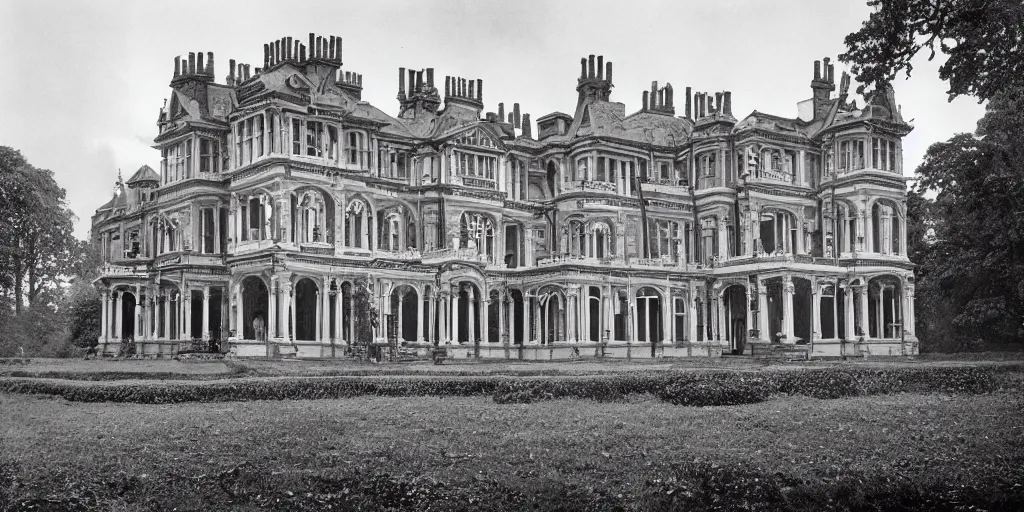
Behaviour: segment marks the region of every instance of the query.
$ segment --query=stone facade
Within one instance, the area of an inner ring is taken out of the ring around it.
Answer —
[[[399,70],[397,118],[361,100],[362,75],[342,68],[342,39],[310,34],[308,44],[287,37],[265,45],[262,67],[232,62],[225,84],[215,82],[213,53],[175,58],[171,98],[160,111],[155,146],[163,155],[159,172],[144,166],[125,183],[119,178],[113,198],[95,213],[92,233],[107,261],[96,284],[104,295],[102,347],[111,354],[129,337],[143,354],[169,355],[211,342],[240,356],[342,357],[354,345],[354,286],[365,289],[380,318],[372,340],[421,350],[440,343],[455,357],[544,359],[596,354],[611,357],[754,355],[782,349],[815,355],[914,354],[912,265],[906,256],[905,191],[900,140],[909,132],[890,89],[875,91],[862,107],[848,99],[849,78],[844,72],[837,91],[830,59],[813,63],[812,98],[800,103],[796,119],[754,112],[738,122],[732,113],[731,92],[709,94],[685,90],[685,111],[677,117],[672,86],[653,83],[637,113],[611,101],[612,64],[592,55],[582,59],[574,114],[552,113],[536,119],[536,127],[518,105],[484,114],[483,81],[446,76],[443,97],[432,70]]]

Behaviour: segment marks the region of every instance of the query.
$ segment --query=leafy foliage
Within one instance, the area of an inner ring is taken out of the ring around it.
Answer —
[[[455,377],[309,378],[207,382],[182,382],[128,383],[117,385],[74,382],[0,379],[0,392],[51,395],[60,396],[71,401],[89,402],[168,403],[349,398],[359,396],[492,396],[496,403],[525,403],[562,398],[574,398],[604,401],[620,400],[631,395],[654,395],[671,404],[697,406],[720,406],[762,402],[778,394],[796,394],[820,398],[834,398],[904,392],[988,393],[1004,386],[996,375],[1012,367],[964,367],[865,369],[834,369],[791,371],[737,372],[669,372],[580,377],[523,378],[495,377]]]
[[[1024,88],[1015,88],[999,94],[987,106],[987,114],[979,121],[976,135],[958,134],[947,141],[931,145],[917,171],[922,189],[936,195],[932,203],[914,193],[908,196],[908,233],[912,260],[920,264],[918,279],[920,292],[918,328],[922,338],[931,337],[953,339],[960,348],[985,342],[1019,342],[1024,339],[1024,148],[1020,143],[1024,136]],[[929,235],[920,238],[925,229]]]
[[[872,0],[867,4],[875,9],[859,31],[848,35],[845,40],[847,51],[839,59],[851,64],[854,75],[861,84],[857,91],[862,93],[867,86],[879,87],[892,82],[900,72],[905,70],[909,78],[912,68],[911,59],[927,47],[931,59],[936,55],[936,46],[950,58],[939,68],[940,78],[949,82],[949,100],[961,95],[972,95],[982,100],[991,99],[999,92],[1009,87],[1024,85],[1024,3],[1017,0]]]

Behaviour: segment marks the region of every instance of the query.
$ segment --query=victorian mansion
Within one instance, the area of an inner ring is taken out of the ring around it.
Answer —
[[[543,359],[577,356],[632,357],[743,355],[781,348],[815,356],[915,354],[913,265],[907,257],[902,139],[909,131],[890,88],[878,89],[857,104],[845,73],[836,81],[828,58],[807,66],[811,97],[797,104],[795,118],[754,112],[739,120],[733,114],[731,93],[686,92],[677,107],[672,86],[652,83],[636,113],[611,100],[613,64],[593,55],[581,59],[575,109],[532,118],[516,104],[485,113],[483,80],[435,76],[434,69],[399,69],[395,117],[362,100],[362,75],[342,67],[342,39],[310,34],[307,42],[286,37],[264,45],[261,67],[231,61],[225,80],[217,82],[212,52],[175,57],[170,98],[159,112],[154,147],[163,155],[157,170],[144,165],[125,182],[119,178],[113,196],[92,218],[92,237],[102,247],[105,263],[95,284],[103,294],[101,349],[111,355],[129,338],[143,355],[171,355],[202,344],[239,356],[341,357],[366,343],[391,344],[426,353],[435,344],[456,357]],[[374,328],[356,328],[377,314]]]

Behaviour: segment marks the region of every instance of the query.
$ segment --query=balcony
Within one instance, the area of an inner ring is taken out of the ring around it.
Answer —
[[[440,264],[449,261],[462,261],[487,264],[488,260],[488,256],[479,252],[476,248],[446,248],[437,250],[423,251],[421,259],[424,264]]]
[[[146,278],[148,275],[148,265],[129,266],[125,265],[116,265],[107,263],[99,268],[100,277],[129,277]]]
[[[423,259],[423,256],[419,250],[412,249],[401,251],[382,250],[378,249],[373,252],[371,257],[377,259],[382,259],[404,261],[418,261]]]
[[[795,176],[790,169],[786,169],[779,167],[781,168],[764,168],[757,171],[753,177],[754,181],[783,183],[791,185],[795,183]]]
[[[642,185],[645,192],[658,192],[670,194],[689,194],[690,188],[686,180],[653,178]]]
[[[460,185],[473,188],[478,188],[492,190],[496,190],[497,188],[495,181],[489,179],[470,176],[461,176],[457,175],[452,177],[452,184],[456,185]]]
[[[590,191],[599,192],[617,193],[617,187],[616,183],[612,182],[585,180],[578,180],[576,181],[562,182],[561,193],[586,192]]]

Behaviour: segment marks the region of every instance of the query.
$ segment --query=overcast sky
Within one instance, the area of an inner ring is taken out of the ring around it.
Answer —
[[[845,35],[857,29],[870,12],[864,0],[572,1],[341,1],[315,2],[248,1],[231,5],[208,1],[108,1],[0,0],[0,43],[5,67],[0,85],[0,144],[20,149],[33,165],[53,170],[78,218],[76,236],[87,237],[92,212],[109,199],[119,167],[127,178],[144,163],[159,169],[159,153],[151,147],[159,108],[168,96],[174,55],[212,51],[215,55],[217,82],[224,83],[229,58],[262,67],[262,44],[287,35],[306,42],[309,31],[344,38],[344,69],[364,74],[363,98],[394,116],[397,112],[397,68],[434,68],[439,84],[448,75],[483,79],[486,110],[496,111],[498,102],[517,103],[534,119],[554,111],[573,113],[580,57],[596,53],[615,63],[613,101],[624,102],[629,113],[639,110],[642,92],[655,80],[674,84],[678,114],[683,115],[684,87],[707,92],[732,90],[734,115],[740,120],[753,110],[795,118],[797,102],[809,98],[814,59],[841,54]],[[910,174],[930,144],[973,129],[984,108],[968,97],[947,104],[945,84],[937,78],[938,63],[919,56],[912,79],[893,84],[904,116],[916,127],[905,141],[905,170]],[[844,66],[837,63],[836,82]]]

